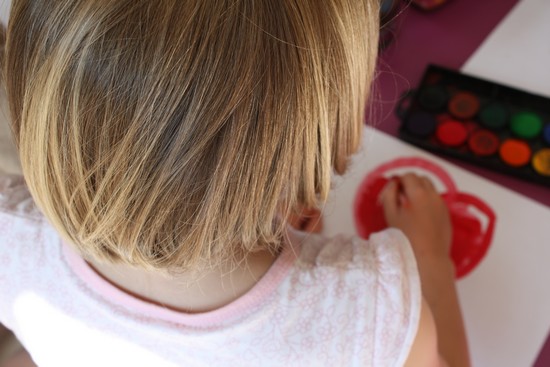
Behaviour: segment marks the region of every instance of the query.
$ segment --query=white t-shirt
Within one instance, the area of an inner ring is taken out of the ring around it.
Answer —
[[[107,282],[62,241],[35,206],[21,178],[14,176],[0,176],[0,321],[13,331],[40,367],[180,366],[400,366],[406,360],[418,328],[421,300],[420,282],[413,253],[407,240],[401,232],[392,229],[373,235],[368,241],[348,236],[329,238],[289,230],[289,241],[271,268],[248,293],[228,305],[210,312],[195,314],[179,312],[138,299]]]

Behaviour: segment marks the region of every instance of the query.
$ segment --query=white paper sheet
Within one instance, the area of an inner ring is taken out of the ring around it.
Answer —
[[[368,129],[363,140],[364,150],[354,157],[348,174],[337,182],[324,211],[326,220],[325,233],[331,235],[339,233],[356,233],[353,218],[353,201],[358,186],[366,174],[380,164],[401,156],[415,156],[429,159],[444,168],[453,178],[460,191],[472,193],[487,202],[497,214],[496,228],[492,245],[484,259],[475,270],[459,281],[458,285],[474,366],[492,366],[507,367],[528,366],[533,363],[550,328],[550,209],[501,186],[479,177],[377,130]]]

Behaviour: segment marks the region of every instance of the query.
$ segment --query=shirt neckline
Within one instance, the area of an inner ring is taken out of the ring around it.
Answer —
[[[205,327],[223,324],[238,317],[242,317],[253,310],[271,295],[283,280],[296,259],[296,249],[290,240],[293,231],[288,231],[287,240],[280,254],[268,270],[248,292],[226,305],[211,311],[199,313],[188,313],[171,309],[139,298],[119,288],[101,276],[67,243],[62,242],[62,251],[68,265],[77,277],[109,303],[117,304],[132,312],[154,319],[195,327]]]

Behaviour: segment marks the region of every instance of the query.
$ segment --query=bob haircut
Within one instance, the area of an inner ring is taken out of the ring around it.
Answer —
[[[367,96],[375,66],[378,43],[379,0],[291,0],[269,1],[235,0],[190,1],[184,0],[14,0],[6,36],[4,70],[14,134],[28,188],[50,223],[86,258],[111,263],[123,263],[151,270],[190,271],[237,261],[247,254],[264,248],[276,253],[282,245],[286,215],[301,208],[316,207],[325,200],[330,189],[332,172],[344,173],[349,156],[358,149]]]

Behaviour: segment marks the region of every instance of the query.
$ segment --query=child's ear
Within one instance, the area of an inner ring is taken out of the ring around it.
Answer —
[[[320,210],[315,208],[311,209],[304,208],[297,212],[291,213],[287,220],[289,225],[298,230],[311,233],[321,233],[323,229],[323,221],[322,214]]]

